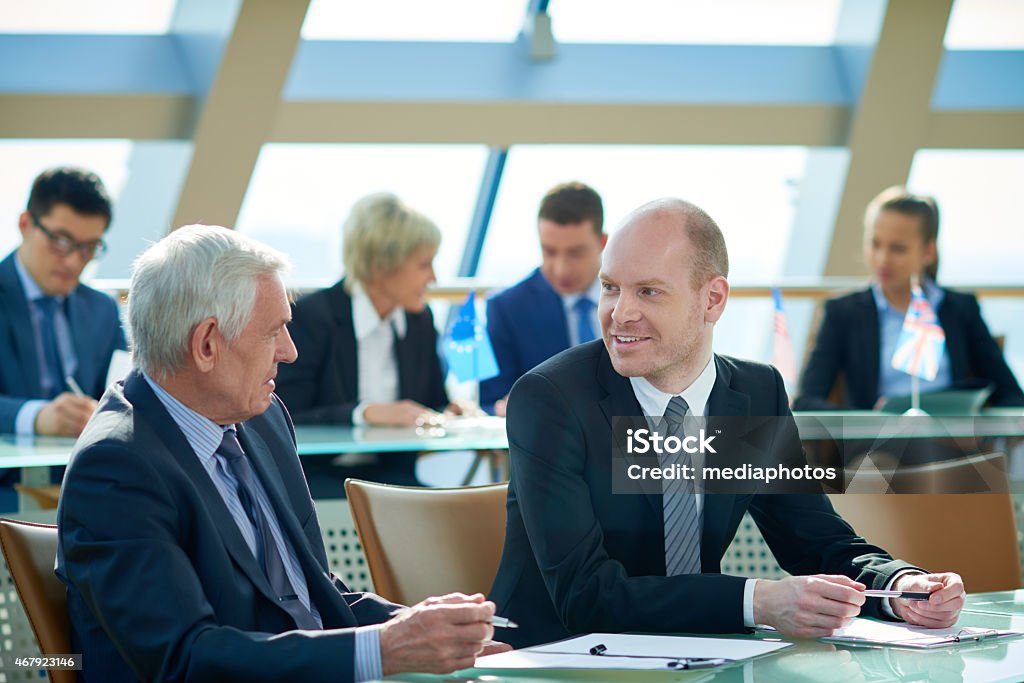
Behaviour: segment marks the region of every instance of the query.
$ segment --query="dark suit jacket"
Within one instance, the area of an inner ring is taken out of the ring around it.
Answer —
[[[506,396],[520,376],[554,355],[569,348],[570,342],[567,319],[561,298],[550,285],[538,268],[529,277],[489,299],[487,305],[487,327],[499,368],[499,375],[480,383],[480,401],[483,408],[491,410],[495,401]]]
[[[353,410],[359,401],[358,346],[355,336],[351,297],[344,289],[344,279],[331,287],[306,296],[293,306],[293,321],[288,327],[299,354],[296,363],[280,365],[276,390],[299,424],[351,424]],[[396,352],[399,380],[399,398],[413,400],[435,410],[443,410],[448,404],[437,346],[437,333],[429,307],[421,313],[405,313],[407,325],[405,337],[397,341]]]
[[[67,585],[73,651],[83,653],[82,681],[109,683],[137,680],[164,681],[336,681],[352,679],[354,636],[349,627],[385,621],[397,607],[370,594],[351,593],[329,570],[320,529],[295,450],[294,434],[288,414],[277,398],[265,413],[239,425],[239,436],[303,568],[311,598],[328,630],[316,633],[297,631],[289,615],[279,607],[266,578],[198,457],[141,375],[133,372],[123,384],[112,385],[76,446],[66,476],[58,512],[59,542],[57,574]]]
[[[40,385],[40,374],[29,308],[15,265],[15,256],[12,251],[0,264],[0,340],[0,432],[13,433],[17,414],[27,400],[45,398]],[[81,283],[66,299],[66,314],[78,363],[74,377],[83,390],[94,398],[102,396],[111,357],[115,349],[126,349],[125,337],[118,316],[117,305],[112,298]]]
[[[746,511],[750,512],[782,568],[793,574],[840,573],[881,589],[896,570],[908,567],[858,537],[821,494],[706,494],[704,500],[701,548],[702,574],[665,577],[662,496],[658,494],[630,495],[612,493],[612,416],[634,416],[643,414],[628,379],[616,373],[600,339],[567,350],[525,375],[514,387],[507,423],[511,461],[506,538],[499,570],[490,596],[501,614],[519,623],[520,628],[505,634],[517,648],[585,632],[655,631],[666,632],[742,632],[744,577],[721,575],[719,563]],[[716,355],[717,377],[709,402],[709,416],[790,416],[781,378],[772,367]],[[869,605],[864,613],[878,615],[878,605]]]
[[[801,378],[798,398],[794,402],[794,408],[800,410],[820,410],[841,407],[857,409],[872,409],[878,400],[880,337],[878,311],[871,289],[846,295],[827,301],[813,351]],[[936,314],[946,336],[946,348],[949,355],[954,384],[974,379],[991,382],[996,386],[989,402],[995,405],[1024,405],[1024,395],[982,318],[978,302],[973,295],[945,289],[945,296]],[[840,371],[845,381],[844,407],[829,403],[828,397]]]

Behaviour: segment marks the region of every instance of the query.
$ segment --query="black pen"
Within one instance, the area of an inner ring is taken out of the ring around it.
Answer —
[[[686,658],[674,661],[671,661],[667,664],[668,668],[687,670],[710,668],[722,665],[727,663],[732,660],[720,658]]]
[[[630,655],[608,654],[606,644],[597,644],[589,649],[589,655],[634,659],[652,659],[667,660],[666,666],[671,669],[688,670],[710,668],[731,662],[732,660],[721,658],[675,658],[659,655]]]
[[[865,597],[892,598],[919,601],[928,601],[931,594],[926,592],[900,591],[896,590],[864,590]]]

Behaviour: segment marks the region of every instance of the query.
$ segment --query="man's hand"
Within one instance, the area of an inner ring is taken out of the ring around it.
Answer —
[[[59,395],[40,409],[36,416],[34,427],[36,434],[75,437],[79,436],[97,406],[97,401],[88,396],[81,396],[66,392]]]
[[[827,636],[849,623],[852,618],[858,615],[865,600],[863,593],[864,585],[843,575],[815,575],[792,577],[776,581],[760,580],[756,583],[754,593],[754,618],[756,623],[771,625],[784,635],[809,638]]]
[[[441,418],[440,414],[414,401],[408,400],[401,400],[396,402],[368,404],[364,410],[363,417],[367,424],[376,425],[399,426],[413,427],[439,423]]]
[[[476,658],[490,641],[494,631],[490,621],[495,609],[494,603],[485,600],[482,594],[466,595],[456,593],[435,598],[430,598],[400,613],[381,627],[380,642],[383,673],[387,675],[404,672],[446,673],[473,666]]]
[[[893,590],[925,592],[931,593],[928,601],[916,601],[892,599],[891,603],[894,613],[909,624],[930,628],[947,628],[955,623],[965,603],[965,590],[962,578],[956,573],[914,574],[907,573],[899,577],[893,586]]]

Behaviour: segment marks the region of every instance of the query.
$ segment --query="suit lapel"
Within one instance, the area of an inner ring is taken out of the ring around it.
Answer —
[[[629,379],[618,374],[614,369],[606,350],[602,349],[598,367],[598,382],[606,393],[599,402],[602,411],[609,425],[610,435],[612,417],[640,417],[638,428],[648,428],[647,422],[642,418],[643,411],[634,393]],[[654,513],[661,519],[663,506],[661,494],[650,491],[645,487],[644,497]]]
[[[89,312],[84,305],[77,289],[68,296],[66,308],[71,337],[77,361],[76,378],[87,393],[93,392],[101,380],[95,375],[104,369],[94,367],[91,359],[95,351],[95,336],[92,330],[93,320]]]
[[[135,408],[136,415],[146,421],[166,449],[170,457],[178,462],[196,487],[230,555],[246,576],[267,599],[276,604],[277,600],[262,569],[240,532],[221,495],[185,437],[138,371],[133,371],[125,381],[125,396]]]
[[[701,540],[701,557],[702,571],[716,573],[720,571],[720,559],[728,542],[726,538],[727,525],[732,516],[732,511],[736,495],[720,493],[704,495],[702,542]],[[731,384],[732,374],[730,366],[716,354],[713,359],[716,364],[716,379],[708,404],[708,431],[714,434],[716,419],[750,415],[750,401],[748,396],[732,389]]]
[[[861,293],[859,303],[860,315],[858,316],[860,323],[855,334],[855,342],[861,353],[867,354],[861,367],[865,368],[863,382],[866,392],[871,395],[865,397],[872,404],[878,391],[880,372],[880,343],[879,314],[871,289]],[[853,395],[851,382],[857,384],[856,378],[847,377],[846,382],[851,399],[855,401],[857,397]]]
[[[551,286],[538,268],[532,277],[536,299],[532,308],[537,320],[539,329],[544,331],[539,340],[535,339],[535,343],[546,339],[551,352],[548,356],[553,355],[570,347],[570,343],[567,318],[562,300],[558,294]]]
[[[0,304],[7,313],[4,317],[6,322],[6,330],[1,331],[10,338],[10,348],[14,349],[15,357],[12,361],[14,366],[20,370],[22,376],[20,385],[30,397],[42,397],[42,388],[40,384],[40,371],[35,344],[34,327],[31,321],[31,315],[25,294],[15,268],[15,255],[13,251],[0,265]]]
[[[341,342],[339,364],[341,371],[341,379],[345,395],[359,397],[358,369],[358,345],[355,335],[351,298],[344,288],[345,278],[331,288],[331,309],[335,317],[335,328]]]

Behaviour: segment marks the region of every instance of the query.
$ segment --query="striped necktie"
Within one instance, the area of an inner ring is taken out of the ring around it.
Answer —
[[[701,514],[698,510],[694,481],[681,478],[663,480],[663,509],[666,576],[701,573],[700,555],[701,523]],[[684,418],[689,410],[687,402],[678,395],[670,400],[664,415],[664,437],[675,436],[681,440],[685,438]],[[662,453],[660,463],[661,467],[692,465],[691,455],[681,449],[676,453]]]
[[[241,504],[256,532],[257,557],[280,604],[292,617],[299,629],[320,630],[319,626],[309,610],[300,601],[287,575],[283,559],[274,538],[268,519],[257,502],[255,476],[248,459],[242,449],[233,429],[226,429],[220,446],[215,453],[223,458],[237,481],[237,491]]]

